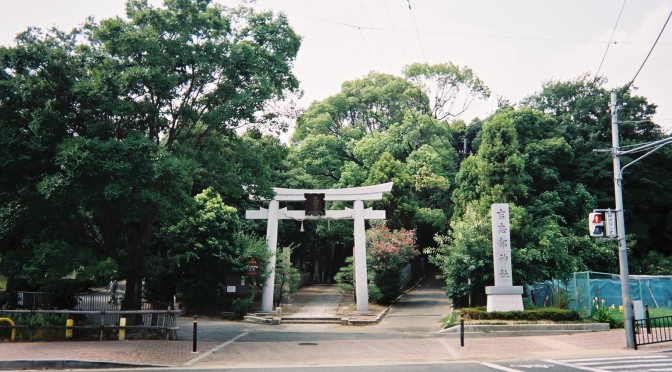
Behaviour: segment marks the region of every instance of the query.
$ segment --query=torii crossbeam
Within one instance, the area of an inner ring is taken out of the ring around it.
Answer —
[[[366,254],[365,219],[386,219],[386,212],[380,210],[364,209],[364,201],[381,200],[384,194],[392,191],[393,182],[369,186],[339,189],[296,189],[274,188],[275,196],[269,203],[269,209],[251,210],[246,211],[246,219],[268,219],[266,240],[271,256],[265,270],[269,274],[264,284],[262,295],[262,312],[273,312],[273,295],[275,284],[275,277],[274,272],[276,261],[278,221],[288,219],[303,221],[304,220],[331,219],[354,219],[354,242],[355,284],[357,307],[357,311],[364,312],[368,311],[368,292]],[[343,210],[326,210],[324,216],[306,215],[304,210],[289,210],[285,208],[279,209],[279,201],[296,202],[305,201],[305,194],[319,194],[324,195],[324,201],[353,201],[353,209],[347,208]],[[250,198],[258,199],[251,194]]]

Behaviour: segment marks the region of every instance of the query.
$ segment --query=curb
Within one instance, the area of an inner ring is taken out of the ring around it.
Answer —
[[[577,323],[575,324],[518,324],[496,325],[464,325],[464,335],[468,334],[472,337],[484,336],[521,336],[569,334],[580,333],[610,331],[609,323]],[[461,327],[458,325],[436,332],[439,334],[450,336],[459,336]]]
[[[5,361],[0,361],[0,370],[50,370],[54,369],[58,370],[73,369],[106,369],[117,368],[121,369],[130,368],[146,368],[157,367],[164,368],[171,367],[167,365],[147,364],[127,363],[108,361],[96,361],[74,360],[7,360]]]

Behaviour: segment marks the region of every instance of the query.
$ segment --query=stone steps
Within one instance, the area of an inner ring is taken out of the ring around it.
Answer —
[[[288,324],[341,324],[341,318],[335,317],[294,317],[290,316],[281,318],[281,323]]]

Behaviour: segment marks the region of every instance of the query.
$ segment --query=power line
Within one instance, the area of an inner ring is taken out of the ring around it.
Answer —
[[[393,31],[400,48],[403,57],[405,61],[409,61],[406,55],[402,44],[398,34],[397,29],[394,23],[386,3],[384,0],[382,2],[386,11],[388,18],[389,18],[393,28],[392,29]]]
[[[620,19],[627,0],[624,0],[620,10],[615,24],[610,37],[609,42],[607,45],[601,61],[596,73],[594,77],[594,81],[596,81],[598,77],[603,64],[610,46],[612,41]]]
[[[424,58],[425,62],[428,62],[424,47],[421,39],[419,33],[416,21],[411,6],[410,0],[407,0],[409,10],[411,14],[411,17],[415,31],[416,36]]]
[[[391,66],[386,54],[384,48],[383,48],[377,33],[375,31],[373,32],[378,48],[380,49],[387,66],[388,66],[389,69]],[[362,0],[359,0],[360,7],[361,7],[368,24],[371,25],[373,24],[363,3]],[[359,29],[360,33],[362,33],[362,29]]]
[[[474,37],[513,40],[552,42],[584,43],[601,44],[615,44],[637,45],[648,44],[648,42],[638,41],[608,40],[571,39],[538,37],[515,35],[491,34],[460,32],[436,31],[418,30],[419,33],[426,34],[446,35],[455,36]],[[317,16],[294,12],[286,12],[284,13],[293,14],[299,16],[337,25],[345,27],[354,28],[360,30],[384,31],[401,32],[415,32],[415,30],[396,28],[393,23],[393,28],[385,27],[376,27],[360,25],[333,20]],[[660,44],[671,44],[669,41]],[[389,17],[389,9],[386,9]]]
[[[640,72],[646,63],[652,52],[659,40],[667,25],[669,21],[672,16],[672,10],[671,10],[655,41],[654,42],[646,57],[639,68],[635,75],[630,81],[624,88],[623,91],[627,91],[634,82]]]

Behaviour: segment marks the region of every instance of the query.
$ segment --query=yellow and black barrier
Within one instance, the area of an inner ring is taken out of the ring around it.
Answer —
[[[10,324],[12,326],[11,335],[11,341],[15,341],[16,334],[15,323],[12,319],[8,318],[0,318],[0,323],[2,322],[6,322]]]

